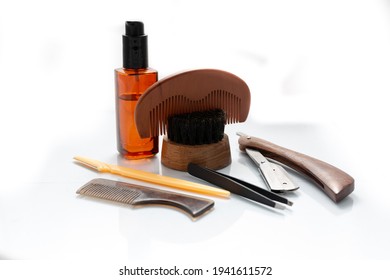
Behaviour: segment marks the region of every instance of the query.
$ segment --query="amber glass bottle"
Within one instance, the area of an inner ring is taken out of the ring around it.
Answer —
[[[144,33],[143,22],[126,22],[126,33],[123,37],[123,68],[115,69],[116,99],[117,144],[118,152],[124,157],[128,159],[139,159],[154,156],[158,151],[158,137],[146,138],[140,138],[135,123],[134,118],[135,108],[138,100],[148,87],[157,81],[158,77],[157,71],[148,67],[147,41],[147,37]]]

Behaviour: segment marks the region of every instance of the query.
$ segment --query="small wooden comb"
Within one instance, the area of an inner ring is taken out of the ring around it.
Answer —
[[[238,77],[230,73],[221,70],[211,69],[198,69],[179,73],[165,78],[152,85],[139,99],[135,111],[135,121],[140,137],[144,138],[166,134],[168,119],[170,116],[179,114],[217,109],[222,109],[226,114],[226,123],[231,123],[244,122],[248,116],[250,105],[250,92],[246,83]]]
[[[93,179],[77,190],[77,194],[89,196],[128,204],[135,206],[140,205],[168,205],[183,210],[195,218],[204,214],[214,206],[214,201],[208,199],[200,198],[179,193],[174,192],[170,192],[138,185],[115,181],[107,179],[100,178],[96,179]]]

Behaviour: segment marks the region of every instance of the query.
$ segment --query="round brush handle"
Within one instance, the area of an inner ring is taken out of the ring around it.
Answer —
[[[299,172],[304,174],[316,182],[319,187],[335,202],[338,202],[350,194],[354,189],[354,179],[349,175],[343,171],[327,163],[304,154],[293,151],[262,139],[250,136],[246,136],[242,135],[239,139],[240,150],[245,150],[245,148],[252,148],[260,151],[264,156],[279,162]]]

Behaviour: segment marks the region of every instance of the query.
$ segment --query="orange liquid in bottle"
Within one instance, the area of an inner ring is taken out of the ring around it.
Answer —
[[[140,138],[136,127],[134,118],[135,108],[138,100],[148,87],[157,81],[158,77],[156,70],[150,68],[140,69],[127,69],[121,68],[115,70],[116,94],[116,111],[117,133],[117,148],[119,153],[124,157],[128,159],[140,159],[154,156],[158,151],[158,137],[144,138]]]

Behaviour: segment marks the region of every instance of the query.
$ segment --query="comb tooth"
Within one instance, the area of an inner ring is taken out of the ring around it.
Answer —
[[[170,115],[171,117],[174,111],[174,107],[175,109],[177,105],[176,102],[176,96],[175,96],[173,98],[172,96],[171,102],[171,106]]]
[[[224,109],[226,108],[225,103],[225,92],[221,90],[220,89],[221,94],[220,92],[221,98],[221,104],[222,102],[221,107],[221,109],[225,110]]]
[[[214,103],[216,107],[219,107],[218,100],[218,93],[215,89],[213,92],[213,105]]]
[[[215,99],[216,97],[215,103],[217,106],[217,108],[220,108],[221,106],[220,102],[221,100],[220,99],[219,92],[217,89],[215,92]]]
[[[175,105],[175,99],[173,96],[170,100],[170,109],[169,114],[171,115],[173,111],[173,109]]]
[[[223,90],[222,93],[223,91],[224,99],[224,106],[223,110],[226,112],[228,112],[229,108],[228,92],[227,92]],[[230,123],[229,120],[229,118],[227,123],[229,124]]]
[[[233,123],[231,115],[232,107],[232,95],[229,91],[228,96],[228,103],[229,119],[229,123]]]
[[[165,120],[165,126],[164,124],[165,133],[163,134],[167,134],[167,128],[168,118],[170,114],[170,110],[171,98],[168,98],[166,101],[166,113],[165,118],[164,122]]]
[[[237,104],[238,102],[237,110],[237,122],[238,122],[240,117],[241,111],[241,99],[238,99],[238,100]]]
[[[236,122],[240,121],[239,120],[239,108],[240,100],[237,96],[236,101]]]
[[[221,109],[226,110],[226,92],[222,90],[221,89],[221,94],[222,98],[221,96],[222,101],[222,105]]]
[[[237,101],[237,96],[234,96],[233,105],[233,117],[235,124],[237,121],[237,105],[238,99]]]
[[[167,121],[169,113],[169,106],[170,102],[169,99],[168,99],[165,104],[165,109],[164,124],[164,134],[167,134]]]
[[[230,108],[230,114],[229,112],[230,118],[231,118],[233,123],[235,122],[234,119],[234,102],[236,99],[235,100],[236,96],[234,94],[230,94],[229,102]]]
[[[207,99],[206,97],[205,101],[207,107],[207,104],[215,104],[215,96],[214,91],[210,94],[212,95],[207,96]]]
[[[208,103],[215,104],[215,92],[214,90],[210,93],[211,94],[207,96],[206,102],[208,101],[210,102]]]
[[[168,99],[165,104],[163,105],[165,105],[164,114],[164,125],[163,123],[164,130],[164,134],[168,133],[167,132],[167,128],[166,125],[168,116],[167,114],[169,113],[168,108],[169,104],[168,101],[169,103]]]
[[[162,119],[161,123],[160,127],[161,127],[160,135],[164,134],[165,133],[164,128],[164,124],[163,126],[165,119],[165,104],[164,102],[160,103],[162,104],[161,109],[161,121]]]
[[[181,101],[182,106],[181,104],[182,108],[183,106],[183,113],[187,113],[188,109],[189,105],[188,107],[188,101],[187,103],[184,97],[185,96],[182,96]]]
[[[174,96],[174,100],[173,104],[177,109],[178,107],[178,96]],[[179,110],[178,111],[179,113]]]
[[[157,116],[160,121],[159,120],[158,130],[158,134],[161,134],[162,129],[161,126],[162,115],[161,108],[161,103],[159,103],[157,111]]]
[[[175,96],[174,101],[174,105],[177,109],[178,108],[179,100],[179,96]],[[179,110],[178,111],[179,113]]]
[[[183,109],[182,106],[180,106],[182,98],[181,96],[178,96],[177,101],[177,105],[179,108],[179,113],[183,113]]]
[[[165,104],[164,100],[161,104],[161,120],[162,120],[160,125],[161,129],[160,134],[161,135],[165,133],[164,129],[164,125],[163,125],[165,118]]]
[[[153,127],[153,126],[152,111],[149,111],[149,121],[150,125],[149,130],[150,135],[154,134],[152,133]]]
[[[216,100],[215,104],[217,105],[217,108],[221,108],[221,101],[220,94],[219,90],[216,90],[215,95]]]
[[[221,103],[220,105],[221,100],[220,98],[220,94],[218,90],[216,90],[215,93],[214,97],[215,99],[216,108],[221,108]]]
[[[150,117],[149,117],[151,125],[150,133],[152,137],[153,136],[155,132],[154,133],[155,126],[154,111],[154,107],[150,112]]]
[[[207,103],[214,104],[213,99],[214,94],[212,93],[215,91],[211,91],[205,98],[204,100],[205,104],[205,107]]]
[[[158,134],[160,135],[162,132],[162,126],[163,118],[162,120],[163,116],[162,107],[162,103],[160,103],[158,107],[158,120],[159,118],[158,127]]]
[[[229,107],[229,117],[230,123],[233,123],[234,121],[232,117],[233,105],[233,96],[230,92],[229,95],[228,101]]]
[[[154,108],[153,109],[154,125],[154,130],[153,134],[156,135],[158,134],[158,120],[159,122],[158,117],[158,108],[156,107]]]
[[[156,107],[156,121],[157,119],[156,128],[156,133],[159,134],[159,130],[160,122],[161,119],[159,117],[159,105],[160,105],[159,103]]]
[[[186,113],[193,111],[193,108],[195,108],[191,106],[196,106],[198,103],[198,101],[191,101],[190,99],[186,99],[187,107],[187,111]]]
[[[154,119],[153,121],[153,110],[149,111],[149,118],[150,126],[149,131],[150,135],[153,135]]]
[[[190,100],[187,100],[183,95],[183,103],[185,104],[184,108],[185,106],[185,112],[183,113],[187,113],[191,110],[189,110],[191,102],[190,104]]]
[[[226,108],[226,95],[225,91],[221,90],[222,102],[222,107],[221,107],[224,111]]]
[[[182,96],[180,96],[178,102],[178,106],[182,109],[180,113],[184,113],[185,110],[183,102],[184,97]]]
[[[241,98],[237,97],[237,107],[236,112],[237,110],[237,117],[236,115],[237,121],[238,123],[240,119],[241,110],[240,112],[241,101]]]
[[[159,125],[160,121],[159,116],[159,111],[157,106],[155,109],[155,134],[155,135],[159,135]]]
[[[233,98],[233,112],[232,116],[234,123],[236,123],[237,115],[236,116],[237,112],[236,110],[237,108],[237,98],[235,95]]]
[[[229,115],[230,115],[231,123],[234,123],[234,119],[233,115],[234,117],[233,113],[234,109],[233,110],[234,106],[234,95],[230,93],[229,98],[229,105],[230,109],[228,110],[230,110]]]
[[[230,114],[231,123],[234,123],[234,95],[230,93],[229,100],[230,111],[229,116]]]
[[[225,91],[223,91],[224,97],[224,106],[223,110],[228,112],[229,110],[229,93]],[[228,123],[227,121],[228,125],[230,123],[230,119],[228,118],[227,117]]]
[[[150,133],[152,137],[154,134],[155,121],[154,119],[153,112],[153,108],[149,113],[149,118],[151,126],[150,129]]]
[[[173,101],[171,97],[167,100],[167,110],[165,122],[165,134],[169,133],[168,132],[168,126],[167,128],[168,123],[168,119],[171,114],[172,103]]]
[[[158,120],[157,115],[156,108],[153,108],[153,113],[154,125],[153,129],[154,128],[153,134],[154,136],[158,135]]]
[[[229,92],[227,92],[226,95],[227,108],[226,112],[227,110],[229,115],[228,121],[229,120],[228,122],[230,125],[231,121],[230,113],[231,111],[231,106],[230,108],[231,103],[230,96],[231,96]]]
[[[190,100],[189,100],[183,96],[183,103],[185,104],[184,108],[185,106],[185,110],[184,113],[187,113],[191,110],[189,110],[191,102],[190,104]]]

